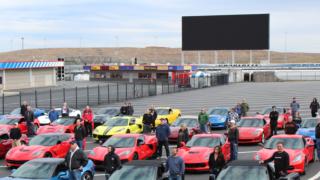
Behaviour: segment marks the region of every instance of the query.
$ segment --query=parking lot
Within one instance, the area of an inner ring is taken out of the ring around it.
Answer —
[[[273,105],[285,107],[288,107],[293,97],[296,97],[298,102],[300,103],[302,116],[309,117],[310,115],[309,105],[313,97],[320,98],[319,96],[320,82],[288,82],[266,83],[240,83],[221,86],[177,93],[168,94],[137,99],[131,101],[135,110],[134,115],[142,115],[150,105],[161,106],[170,106],[174,108],[178,108],[182,110],[182,115],[196,115],[201,108],[220,107],[233,107],[238,102],[245,98],[249,104],[250,108],[250,114],[254,114],[265,107],[269,107]],[[310,180],[320,179],[320,172],[319,174],[320,165],[319,161],[311,164],[307,167],[306,175],[302,176],[303,180],[312,179]],[[258,145],[239,146],[239,159],[252,159],[254,153],[260,149]],[[193,174],[187,173],[186,178],[188,180],[208,180],[208,173],[201,173]],[[10,172],[4,165],[4,161],[0,160],[0,178],[10,174]],[[93,142],[91,138],[88,138],[87,152],[98,145]],[[95,176],[95,179],[104,179],[104,175],[102,171],[98,171]],[[109,106],[121,106],[121,102],[108,105]],[[220,130],[215,130],[214,133],[223,133],[226,131]],[[102,105],[98,107],[94,107],[94,109],[98,109],[100,107],[106,107]]]

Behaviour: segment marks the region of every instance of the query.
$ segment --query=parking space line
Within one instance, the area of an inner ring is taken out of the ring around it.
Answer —
[[[96,177],[101,176],[105,176],[105,174],[95,174],[94,176]]]
[[[237,152],[240,154],[252,153],[259,152],[257,151],[246,151],[242,152]]]
[[[0,168],[6,168],[8,166],[0,166]]]
[[[311,180],[319,180],[320,176],[320,170],[317,174],[310,178],[308,179]]]

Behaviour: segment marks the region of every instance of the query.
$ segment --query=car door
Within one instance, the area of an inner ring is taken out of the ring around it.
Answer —
[[[136,139],[137,141],[137,149],[140,159],[146,159],[148,152],[148,148],[146,144],[145,143],[145,139],[143,135],[141,135]],[[140,145],[139,143],[140,140]]]
[[[303,139],[305,139],[305,149],[307,150],[305,150],[308,154],[308,161],[312,161],[310,160],[314,159],[314,143],[312,139],[313,138],[307,137]]]
[[[221,146],[222,144],[222,152],[224,155],[226,160],[229,160],[231,156],[230,153],[231,153],[230,148],[230,144],[228,140],[225,136],[221,136],[220,141]]]

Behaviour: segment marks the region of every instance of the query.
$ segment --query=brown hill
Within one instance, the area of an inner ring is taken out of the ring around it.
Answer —
[[[139,63],[166,63],[177,64],[181,63],[181,49],[177,48],[155,47],[148,47],[144,48],[61,48],[39,49],[29,49],[0,53],[0,61],[27,60],[46,60],[50,59],[53,60],[59,57],[64,58],[68,64],[75,64],[86,63],[90,64],[108,62],[112,62],[131,63],[133,58],[137,57]],[[271,63],[320,63],[320,53],[287,53],[287,62],[285,59],[285,53],[272,51],[271,54]],[[235,63],[249,63],[249,51],[235,51]],[[198,63],[198,53],[194,51],[184,51],[185,63]],[[231,63],[231,51],[218,51],[218,63]],[[214,63],[214,55],[213,51],[201,51],[201,63]],[[253,63],[260,63],[261,60],[266,60],[268,56],[267,51],[253,51]]]

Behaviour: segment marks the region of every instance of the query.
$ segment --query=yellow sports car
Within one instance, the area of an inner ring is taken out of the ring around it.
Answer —
[[[175,109],[168,107],[159,107],[155,108],[155,109],[157,113],[157,118],[155,122],[156,127],[157,126],[162,123],[161,122],[160,119],[163,118],[167,119],[169,124],[172,124],[177,118],[181,116],[181,110],[179,109]]]
[[[93,138],[97,141],[104,141],[109,137],[115,134],[120,134],[137,133],[141,133],[143,129],[142,120],[141,118],[129,116],[117,116],[119,117],[114,117],[106,121],[104,124],[97,127],[95,129],[93,132]]]

